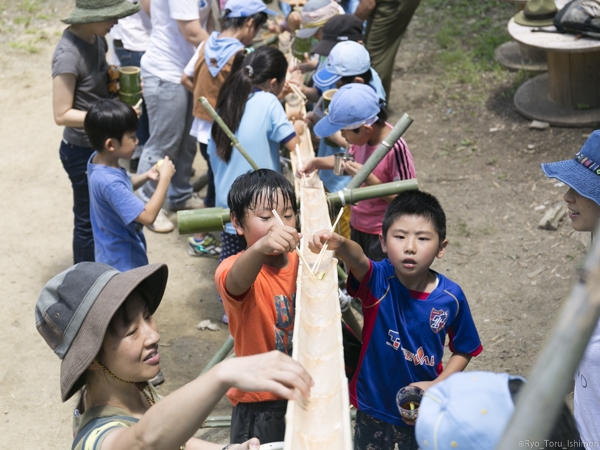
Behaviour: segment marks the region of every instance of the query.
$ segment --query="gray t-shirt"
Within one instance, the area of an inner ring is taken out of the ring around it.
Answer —
[[[63,34],[55,50],[52,60],[52,78],[64,74],[72,74],[76,76],[76,83],[73,104],[73,108],[82,111],[88,111],[95,102],[102,99],[110,98],[108,88],[108,64],[106,60],[107,43],[105,39],[97,37],[93,44],[87,43],[66,29]],[[71,144],[84,147],[92,147],[83,128],[65,127],[63,138]]]

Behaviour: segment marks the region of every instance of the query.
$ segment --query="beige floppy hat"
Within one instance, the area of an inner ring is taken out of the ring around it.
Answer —
[[[84,262],[76,265],[55,276],[44,287],[36,304],[35,313],[37,330],[62,361],[60,374],[61,396],[63,403],[82,387],[85,381],[82,376],[99,352],[108,326],[114,314],[134,289],[138,290],[147,302],[150,313],[154,313],[162,300],[168,277],[168,267],[164,264],[153,264],[121,272],[108,265],[100,263]]]
[[[526,4],[524,9],[514,16],[514,21],[520,25],[534,27],[541,27],[553,25],[553,19],[557,12],[557,8],[555,4],[554,0],[529,0]]]

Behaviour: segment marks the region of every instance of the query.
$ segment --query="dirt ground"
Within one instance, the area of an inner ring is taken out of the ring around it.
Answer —
[[[545,210],[561,202],[565,187],[543,177],[539,162],[571,158],[592,130],[552,128],[544,131],[529,130],[529,122],[516,112],[512,103],[514,75],[490,80],[485,102],[464,102],[469,85],[444,90],[432,63],[436,50],[420,17],[426,11],[418,10],[398,53],[391,105],[392,119],[406,112],[415,120],[405,137],[414,156],[420,188],[438,196],[448,215],[449,245],[444,257],[433,267],[458,282],[466,292],[485,351],[471,362],[469,370],[482,369],[527,375],[574,281],[574,273],[590,237],[572,231],[567,218],[555,232],[538,229],[537,224]],[[72,198],[70,185],[57,155],[62,131],[52,120],[50,65],[52,52],[63,28],[57,19],[71,8],[56,0],[44,3],[45,20],[36,20],[34,33],[25,33],[5,10],[0,22],[9,33],[0,33],[0,127],[3,137],[0,185],[4,200],[0,222],[0,278],[3,290],[0,359],[0,448],[28,448],[63,449],[70,445],[72,401],[62,405],[59,394],[59,362],[35,331],[33,309],[41,287],[48,279],[71,265]],[[196,377],[227,336],[227,328],[214,332],[196,330],[197,323],[207,318],[219,323],[222,312],[212,280],[217,261],[187,256],[185,238],[176,232],[162,236],[146,230],[150,262],[166,262],[170,269],[170,283],[157,317],[162,336],[162,358],[166,381],[159,391],[164,395]],[[227,430],[204,430],[199,433],[216,442],[227,443]],[[224,400],[213,414],[229,414],[228,404]],[[202,171],[201,157],[196,161],[198,173]],[[34,34],[35,49],[29,45]]]

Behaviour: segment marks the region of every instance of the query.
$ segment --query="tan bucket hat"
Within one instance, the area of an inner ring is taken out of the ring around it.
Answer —
[[[69,17],[61,20],[68,24],[81,24],[94,23],[115,20],[131,15],[139,11],[141,7],[138,1],[132,3],[127,0],[76,0],[76,5]]]
[[[52,278],[44,287],[36,304],[35,313],[37,330],[62,361],[60,374],[61,396],[63,402],[67,400],[84,385],[83,374],[97,355],[101,347],[108,326],[114,314],[135,288],[139,291],[147,302],[151,313],[155,312],[162,299],[168,278],[168,267],[164,264],[153,264],[122,272],[102,263],[84,262],[73,266]]]
[[[520,25],[534,27],[544,27],[553,25],[553,20],[558,10],[555,4],[554,0],[529,0],[526,4],[523,10],[518,13],[514,16],[514,21]]]

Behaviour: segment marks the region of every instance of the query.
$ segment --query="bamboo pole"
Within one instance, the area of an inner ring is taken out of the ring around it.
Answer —
[[[346,189],[351,189],[360,187],[379,163],[391,149],[395,143],[404,133],[412,123],[413,119],[405,113],[398,121],[394,127],[387,136],[368,159],[357,173],[352,179],[347,186]]]
[[[343,206],[356,203],[363,200],[394,195],[406,190],[414,190],[418,189],[418,184],[417,179],[409,179],[388,183],[383,183],[378,185],[368,186],[358,188],[350,189],[348,187],[341,191],[327,194],[327,200],[330,206],[334,207]]]
[[[198,99],[204,107],[214,120],[226,134],[232,142],[232,144],[242,155],[247,161],[254,170],[258,170],[259,167],[247,152],[242,146],[237,138],[210,104],[207,99],[203,95]]]
[[[406,190],[411,190],[418,189],[418,183],[416,179],[411,179],[387,183],[340,191],[326,194],[327,201],[330,206],[335,207],[343,206],[355,203],[367,199],[394,195]],[[223,231],[225,223],[230,223],[230,212],[229,208],[216,207],[191,210],[182,210],[177,213],[178,227],[180,234],[190,234],[200,232]]]
[[[497,448],[501,450],[511,450],[523,447],[525,442],[530,442],[534,446],[543,447],[558,416],[572,378],[600,316],[600,240],[596,239],[592,246],[579,273],[579,277],[567,301],[562,309],[551,337],[539,355],[536,363],[517,401],[515,412]],[[600,222],[595,233],[600,231]]]

